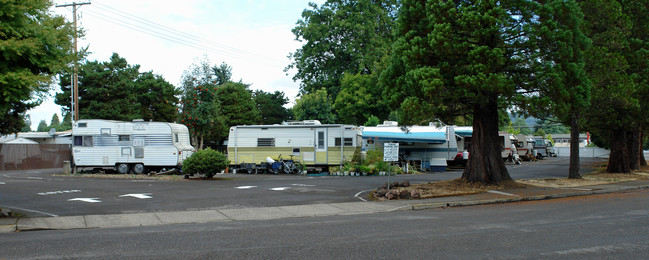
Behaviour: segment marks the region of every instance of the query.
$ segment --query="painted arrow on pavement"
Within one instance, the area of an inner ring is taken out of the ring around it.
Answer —
[[[80,201],[90,203],[95,203],[102,202],[98,199],[100,198],[73,198],[75,199],[70,199],[67,201]]]
[[[128,194],[118,196],[120,197],[132,197],[142,199],[148,199],[152,198],[151,193],[144,193],[142,194]]]

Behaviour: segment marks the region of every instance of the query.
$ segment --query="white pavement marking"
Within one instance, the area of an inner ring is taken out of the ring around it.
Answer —
[[[513,196],[517,197],[520,195],[517,195],[509,193],[498,191],[493,190],[490,190],[486,192],[497,194],[509,196]]]
[[[7,183],[1,182],[0,181],[0,185],[3,185]]]
[[[37,177],[27,177],[27,179],[44,180],[43,179],[45,178]]]
[[[258,187],[259,186],[237,186],[239,187],[235,187],[235,189],[250,189]]]
[[[365,192],[369,192],[374,190],[363,190],[365,191],[361,191],[354,195],[354,197],[355,197],[365,202],[366,202],[368,201],[363,198],[359,197],[359,195]]]
[[[26,211],[36,213],[45,215],[53,217],[58,217],[58,215],[53,214],[40,211],[27,209],[11,206],[0,205],[0,207],[4,208],[8,208],[16,210]]]
[[[587,191],[591,191],[594,189],[582,188],[569,188],[565,187],[567,188],[560,188],[558,189],[572,190],[576,190]]]
[[[67,201],[80,201],[90,203],[95,203],[102,202],[98,199],[100,198],[73,198],[75,199],[70,199]]]
[[[276,191],[284,191],[290,189],[290,187],[275,187],[277,188],[272,188],[269,190]]]
[[[292,186],[308,187],[313,187],[317,185],[302,184],[292,184]]]
[[[62,191],[44,192],[38,193],[38,195],[50,195],[59,194],[74,193],[78,193],[82,191],[80,190],[64,190],[66,191]]]
[[[151,193],[144,193],[142,194],[128,194],[117,196],[120,197],[132,197],[142,199],[148,199],[152,198]]]

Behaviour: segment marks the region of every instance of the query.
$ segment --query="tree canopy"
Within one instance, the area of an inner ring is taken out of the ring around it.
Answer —
[[[529,62],[535,52],[536,39],[532,36],[539,4],[534,1],[507,1],[402,1],[395,32],[397,36],[387,68],[381,76],[385,91],[393,109],[399,108],[403,110],[401,121],[407,124],[417,124],[439,118],[446,122],[459,115],[473,115],[473,140],[469,151],[471,155],[462,177],[469,182],[499,182],[511,179],[500,156],[500,143],[498,133],[499,104],[510,102],[529,86],[529,74],[535,70]]]
[[[331,124],[335,123],[335,116],[332,111],[332,105],[327,92],[325,89],[320,89],[311,94],[306,94],[296,100],[296,103],[293,108],[294,115],[296,120],[300,121],[305,120],[318,120],[322,123],[327,124]]]
[[[321,89],[326,89],[333,101],[341,90],[340,81],[345,73],[356,74],[371,74],[377,70],[377,65],[388,52],[393,39],[392,32],[398,6],[398,0],[329,0],[319,7],[313,3],[309,3],[310,9],[305,9],[300,20],[292,31],[298,41],[304,42],[304,46],[289,55],[294,61],[286,70],[295,68],[297,72],[292,79],[301,81],[301,89],[304,94],[314,93]]]
[[[114,52],[109,61],[102,62],[96,61],[90,61],[81,65],[79,71],[79,117],[83,119],[106,119],[128,121],[139,119],[168,122],[175,121],[177,114],[176,106],[178,102],[177,94],[179,93],[174,86],[166,81],[161,77],[150,72],[140,73],[138,65],[129,65],[125,58],[121,57]],[[65,111],[70,111],[70,74],[63,74],[60,79],[61,92],[56,94],[55,103],[62,106]]]
[[[18,1],[0,0],[0,64],[0,124],[0,135],[18,132],[23,128],[25,112],[41,103],[43,96],[47,94],[53,76],[65,69],[67,64],[73,60],[71,40],[75,33],[71,24],[66,22],[62,16],[54,16],[49,10],[51,2],[47,0],[32,0]]]
[[[285,97],[283,92],[277,91],[271,93],[260,90],[256,90],[253,94],[253,99],[256,105],[260,115],[260,124],[279,124],[292,118],[292,114],[284,107],[288,102],[288,98]]]

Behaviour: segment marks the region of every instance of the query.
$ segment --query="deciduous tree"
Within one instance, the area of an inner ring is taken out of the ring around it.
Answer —
[[[313,3],[309,4],[310,9],[305,9],[293,32],[297,40],[305,44],[289,56],[295,61],[286,70],[296,68],[297,72],[293,79],[301,81],[301,89],[304,94],[314,93],[322,88],[327,90],[331,99],[335,100],[341,89],[340,81],[345,73],[356,74],[371,74],[377,70],[376,66],[388,52],[393,39],[392,32],[399,0],[329,0],[319,7]]]
[[[24,118],[26,111],[40,104],[43,96],[47,94],[53,76],[65,69],[67,64],[73,60],[71,44],[71,40],[75,33],[71,24],[66,22],[62,16],[55,16],[49,10],[52,4],[49,0],[26,0],[22,1],[0,0],[0,54],[0,101],[0,135],[15,133],[22,129],[24,125]]]
[[[326,90],[324,89],[320,89],[311,94],[305,94],[301,97],[296,100],[296,103],[293,108],[294,115],[296,120],[318,120],[322,123],[329,124],[335,123],[335,117],[332,111],[332,105]]]

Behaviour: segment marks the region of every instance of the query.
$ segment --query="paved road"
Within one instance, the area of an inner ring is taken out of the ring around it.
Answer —
[[[117,179],[53,176],[57,170],[43,171],[0,172],[0,207],[11,208],[25,216],[34,217],[132,213],[143,212],[197,210],[299,205],[321,203],[335,203],[360,201],[370,190],[375,189],[389,179],[385,176],[357,177],[333,176],[314,177],[290,175],[225,175],[213,180],[185,180],[173,181],[130,179]],[[547,158],[541,161],[508,166],[511,176],[516,179],[529,178],[567,177],[568,158]],[[403,175],[390,177],[390,181],[408,180],[412,183],[431,182],[459,178],[462,174],[460,169],[446,172],[417,175]],[[585,160],[581,163],[585,167],[602,160]]]
[[[0,258],[13,259],[53,258],[150,259],[345,259],[580,259],[644,259],[649,251],[649,217],[649,190],[543,201],[376,214],[284,219],[263,221],[240,221],[127,228],[24,232],[0,234]]]

